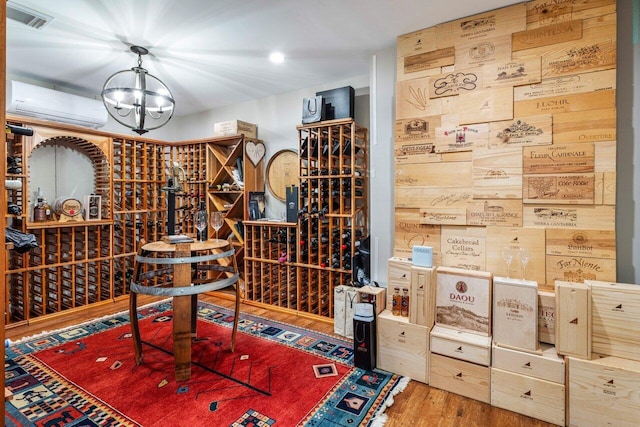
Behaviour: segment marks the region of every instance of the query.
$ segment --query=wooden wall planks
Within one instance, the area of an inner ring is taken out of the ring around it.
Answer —
[[[552,286],[555,279],[583,280],[579,273],[564,270],[562,258],[571,256],[584,265],[598,265],[597,280],[615,280],[616,98],[616,0],[573,0],[569,2],[531,1],[451,21],[398,37],[398,81],[396,89],[395,182],[396,233],[393,253],[410,256],[413,241],[430,241],[442,266],[482,269],[498,274],[506,273],[500,252],[501,246],[527,247],[534,253],[527,270],[528,279]],[[479,243],[467,253],[452,248],[447,239],[470,239]],[[574,239],[593,239],[578,245]],[[588,246],[594,246],[592,253],[584,253]]]

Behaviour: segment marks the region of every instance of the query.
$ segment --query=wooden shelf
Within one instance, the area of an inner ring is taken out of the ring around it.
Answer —
[[[327,318],[333,318],[333,287],[352,281],[351,263],[357,247],[357,241],[367,236],[367,197],[366,186],[367,144],[367,130],[359,126],[350,118],[297,126],[299,137],[299,221],[295,223],[256,221],[245,222],[245,247],[246,299],[256,302],[284,308],[311,315]]]

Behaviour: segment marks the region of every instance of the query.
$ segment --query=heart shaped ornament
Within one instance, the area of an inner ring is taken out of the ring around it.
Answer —
[[[247,156],[254,166],[257,167],[258,163],[262,160],[265,155],[266,150],[263,143],[255,143],[249,140],[246,144],[245,148]]]

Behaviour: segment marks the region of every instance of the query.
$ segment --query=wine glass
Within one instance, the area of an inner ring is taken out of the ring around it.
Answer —
[[[507,275],[506,273],[507,278],[509,278],[510,268],[510,266],[514,256],[514,249],[509,246],[504,246],[502,249],[502,256],[504,261],[505,261],[507,268]]]
[[[224,218],[222,212],[216,211],[211,213],[210,218],[211,225],[214,229],[216,233],[216,239],[218,239],[218,230],[223,226],[224,222]]]
[[[195,215],[194,220],[194,225],[195,227],[198,231],[199,240],[203,242],[203,230],[206,229],[207,225],[207,215],[206,211],[202,210],[198,210],[194,215]]]
[[[530,251],[526,248],[520,248],[519,251],[519,255],[520,261],[522,265],[523,275],[523,280],[526,280],[526,267],[530,259]]]

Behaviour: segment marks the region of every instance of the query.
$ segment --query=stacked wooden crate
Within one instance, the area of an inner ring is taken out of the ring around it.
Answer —
[[[568,357],[569,402],[568,424],[574,426],[598,426],[602,425],[637,426],[640,415],[640,332],[640,286],[636,285],[587,280],[584,284],[556,284],[569,290],[558,293],[558,309],[563,310],[568,306],[570,314],[561,324],[559,317],[558,328],[559,352],[564,351]],[[570,333],[577,333],[577,338],[570,337]]]
[[[413,266],[411,261],[407,258],[394,257],[388,260],[388,287],[386,309],[377,316],[377,368],[403,375],[424,383],[429,383],[429,348],[428,335],[434,322],[435,268]],[[392,311],[393,303],[392,299],[395,288],[406,290],[409,298],[408,316],[394,315]]]
[[[539,294],[537,283],[531,281],[494,277],[493,317],[493,333],[494,339],[491,375],[491,405],[520,413],[558,425],[565,425],[565,367],[564,360],[558,356],[553,346],[545,345],[540,347],[538,300]]]
[[[435,325],[430,334],[430,385],[488,403],[490,402],[491,321],[492,274],[487,272],[465,270],[454,268],[438,267],[437,272],[436,303],[436,314]]]

